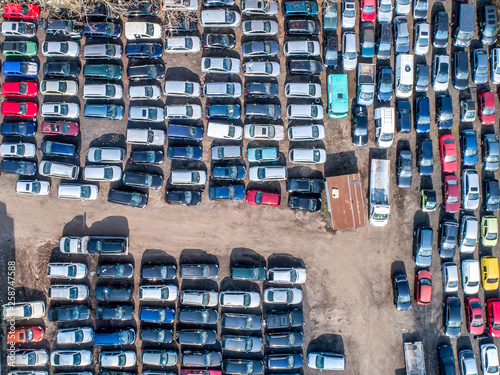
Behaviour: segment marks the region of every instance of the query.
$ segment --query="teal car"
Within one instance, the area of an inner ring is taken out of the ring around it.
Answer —
[[[2,47],[2,52],[4,56],[9,56],[30,57],[37,55],[37,43],[30,41],[18,41],[12,42],[3,42]]]
[[[262,147],[260,148],[249,148],[247,151],[247,157],[249,162],[254,162],[258,163],[265,162],[273,162],[279,160],[279,152],[278,148],[274,147]]]
[[[266,277],[266,267],[232,267],[231,270],[231,278],[234,280],[263,281]]]
[[[122,73],[122,69],[119,65],[111,64],[86,64],[83,70],[83,74],[85,78],[104,79],[121,79]]]

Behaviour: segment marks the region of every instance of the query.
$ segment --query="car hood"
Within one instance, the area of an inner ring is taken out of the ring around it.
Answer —
[[[460,328],[456,328],[446,327],[445,332],[449,337],[456,337],[460,334],[461,330]]]
[[[431,265],[432,257],[430,256],[422,256],[419,254],[417,254],[415,258],[415,263],[420,267],[427,267]]]
[[[477,162],[478,158],[477,155],[464,155],[463,158],[463,164],[466,166],[475,166]],[[451,123],[451,120],[450,121]]]
[[[446,130],[451,129],[453,122],[453,120],[451,119],[449,120],[438,120],[438,128],[441,129]]]
[[[468,83],[468,79],[456,78],[455,78],[453,83],[454,87],[458,90],[464,90],[469,86]]]
[[[368,136],[366,135],[358,136],[354,135],[353,138],[353,145],[356,146],[363,146],[367,144]]]
[[[428,176],[432,174],[433,172],[433,165],[429,165],[431,166],[419,166],[419,174],[424,176]]]
[[[401,187],[409,187],[411,186],[412,178],[410,177],[405,177],[401,176],[399,177],[398,178],[398,185]]]
[[[409,309],[411,306],[411,302],[406,302],[400,303],[402,302],[397,302],[396,304],[396,308],[401,311],[405,311]]]

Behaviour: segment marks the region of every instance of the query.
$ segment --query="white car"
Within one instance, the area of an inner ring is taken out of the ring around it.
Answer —
[[[85,84],[83,87],[83,95],[84,99],[122,99],[123,93],[123,89],[121,85],[115,84],[108,83],[104,84]]]
[[[241,0],[241,9],[243,14],[252,15],[263,15],[272,16],[278,14],[279,5],[277,1],[271,0]]]
[[[444,262],[441,267],[442,271],[443,289],[445,293],[450,293],[458,291],[458,285],[459,281],[458,276],[458,267],[452,262]]]
[[[241,20],[241,15],[236,11],[231,10],[227,9],[209,9],[207,10],[202,10],[200,18],[200,25],[205,28],[213,27],[211,28],[221,27],[225,28],[232,27],[236,27],[240,24]]]
[[[108,368],[114,368],[131,367],[136,365],[136,355],[135,351],[125,351],[103,351],[100,353],[99,364],[101,367]]]
[[[213,307],[218,305],[218,293],[214,291],[190,290],[183,290],[180,295],[180,302],[184,305],[196,306],[205,307]]]
[[[482,372],[486,375],[500,375],[499,368],[499,359],[498,350],[495,344],[490,343],[480,345],[481,360]]]
[[[124,28],[125,32],[125,36],[127,40],[147,39],[160,39],[162,35],[162,30],[161,25],[155,23],[147,22],[126,22]]]
[[[254,124],[244,125],[244,136],[246,139],[259,140],[275,140],[279,141],[284,139],[284,127],[281,125],[272,125]]]
[[[424,22],[418,22],[415,27],[415,37],[414,50],[415,54],[420,55],[425,55],[428,53],[430,40],[430,28],[428,23]]]
[[[446,55],[434,55],[433,74],[433,87],[434,91],[444,91],[448,90],[449,79],[450,71],[450,57]]]
[[[163,0],[162,3],[163,9],[167,11],[197,11],[199,6],[198,0]]]
[[[67,163],[56,162],[44,160],[40,164],[38,170],[40,175],[49,177],[74,180],[78,179],[79,170],[79,166]]]
[[[297,148],[289,151],[289,159],[292,164],[324,164],[326,161],[326,152],[324,149],[312,148],[308,149],[302,148]]]
[[[57,300],[80,301],[87,299],[89,295],[89,289],[86,285],[78,284],[57,284],[53,285],[50,285],[48,291],[48,297],[53,300]]]
[[[139,300],[146,301],[173,301],[177,299],[178,294],[178,290],[177,286],[173,285],[143,285],[139,287],[138,294]]]
[[[18,180],[16,184],[16,193],[20,194],[33,195],[48,195],[50,191],[50,182],[46,181],[30,180]]]
[[[200,51],[201,46],[201,42],[199,37],[193,36],[177,36],[173,37],[169,37],[165,38],[164,45],[165,52],[170,53],[195,53]]]
[[[206,172],[202,170],[171,170],[170,180],[172,185],[205,185],[207,177]]]
[[[80,108],[78,104],[72,103],[57,102],[55,103],[43,103],[41,109],[41,115],[44,117],[61,117],[70,118],[74,119],[79,117],[80,112]]]
[[[35,301],[31,302],[19,302],[12,305],[6,303],[2,308],[3,312],[2,316],[4,320],[8,320],[16,319],[14,320],[28,319],[43,318],[45,314],[45,303],[42,301]]]
[[[161,95],[161,91],[160,86],[154,85],[143,85],[139,86],[128,86],[128,96],[129,100],[153,100],[160,99]]]
[[[285,87],[285,96],[288,98],[299,98],[314,99],[321,98],[322,94],[322,89],[320,84],[310,82],[308,83],[294,82],[292,83],[287,83]]]
[[[31,143],[21,143],[23,142],[15,143],[5,142],[0,145],[0,157],[17,157],[21,158],[23,157],[30,158],[35,156],[36,149],[36,145]]]
[[[396,4],[395,9],[397,15],[407,15],[410,13],[411,7],[411,0],[396,0]]]
[[[237,140],[242,138],[243,134],[243,128],[240,126],[228,123],[221,123],[211,121],[213,122],[208,122],[206,134],[208,137],[220,139],[228,139]]]
[[[461,220],[459,236],[458,241],[458,245],[461,253],[474,253],[478,239],[478,234],[479,224],[477,219],[473,216],[467,215],[463,215]]]
[[[240,71],[240,62],[237,58],[221,57],[204,57],[201,61],[201,71],[205,73],[219,73],[226,74],[224,73],[238,74]]]
[[[464,209],[474,211],[479,207],[480,197],[481,199],[479,184],[479,177],[478,172],[474,169],[464,169],[462,176],[462,204]]]
[[[90,147],[87,154],[87,159],[89,162],[104,163],[120,163],[124,161],[126,154],[126,150],[122,148],[116,147]]]
[[[58,329],[56,335],[56,344],[79,344],[91,342],[93,341],[94,332],[91,327],[77,327],[75,328],[70,328]]]
[[[288,127],[288,137],[290,141],[300,141],[317,140],[322,140],[325,136],[325,130],[323,125],[314,125],[310,125],[296,126],[292,126]]]
[[[354,0],[343,0],[342,3],[342,27],[345,29],[353,29],[355,25],[356,19],[356,1]]]
[[[76,81],[63,80],[59,81],[51,81],[43,80],[40,84],[40,92],[44,95],[63,95],[74,96],[78,94],[78,82]]]
[[[379,23],[390,23],[392,22],[393,12],[393,5],[392,0],[379,0],[378,3],[378,7],[377,18]]]
[[[4,21],[1,25],[1,34],[5,36],[28,37],[32,37],[36,35],[36,27],[34,23],[26,22],[20,22]]]
[[[243,64],[243,76],[250,76],[273,77],[277,77],[280,73],[280,67],[279,63],[275,62],[267,61],[248,61]]]
[[[318,41],[302,40],[293,40],[285,42],[284,47],[284,56],[302,56],[306,57],[319,56],[320,52],[320,46]]]
[[[159,107],[134,106],[133,106],[129,107],[128,121],[155,122],[163,122],[164,120],[165,114],[163,109]]]
[[[88,269],[86,265],[82,263],[49,263],[47,266],[47,276],[50,278],[76,279],[81,279],[86,277]]]
[[[61,41],[63,42],[55,41],[45,42],[42,45],[42,52],[44,56],[51,57],[51,56],[56,57],[79,57],[80,47],[78,42],[70,41]]]
[[[303,268],[272,268],[268,270],[267,279],[269,283],[303,284],[306,280],[306,270]]]
[[[344,70],[348,71],[356,69],[357,65],[357,58],[358,54],[357,49],[357,38],[355,32],[344,32],[342,39],[342,66]]]
[[[284,166],[257,166],[249,168],[249,177],[250,181],[281,181],[287,179],[287,168]]]
[[[464,294],[470,295],[479,293],[480,275],[480,270],[479,261],[472,259],[467,259],[462,261],[462,282]]]
[[[201,106],[197,104],[187,104],[185,105],[168,105],[164,107],[165,119],[200,119],[202,112]]]
[[[29,350],[19,350],[15,352],[14,357],[14,366],[20,367],[24,367],[43,366],[47,364],[49,359],[49,355],[47,351],[42,349],[31,349]]]
[[[164,81],[163,92],[165,96],[191,97],[199,97],[201,92],[201,86],[199,83],[190,81]]]
[[[117,181],[121,180],[122,176],[122,170],[119,166],[97,165],[90,165],[83,168],[83,179],[89,181]]]
[[[256,308],[260,306],[261,300],[260,294],[256,292],[242,291],[224,291],[220,292],[219,299],[219,304],[223,307],[229,307],[252,308]]]
[[[91,200],[97,200],[99,190],[98,186],[89,184],[60,184],[58,187],[58,191],[57,196],[61,199],[68,199]]]
[[[345,359],[344,355],[331,352],[310,352],[307,357],[307,364],[309,368],[323,370],[345,370]]]
[[[166,136],[165,131],[157,129],[150,129],[128,128],[127,131],[126,142],[131,144],[150,145],[156,145],[163,146],[165,142]]]
[[[322,105],[312,104],[290,104],[287,108],[287,119],[300,119],[317,120],[321,120],[324,116],[324,110]]]
[[[18,370],[14,371],[10,371],[6,374],[9,375],[48,375],[50,374],[46,371],[34,370]],[[81,372],[80,375],[92,375],[92,373],[90,372]]]
[[[491,79],[492,83],[496,84],[500,84],[500,48],[494,48],[490,50],[491,70]]]
[[[301,290],[296,288],[269,288],[264,289],[263,298],[264,303],[284,304],[297,304],[301,302],[303,295]]]
[[[241,27],[243,35],[250,36],[273,36],[277,34],[279,29],[278,23],[273,20],[249,20],[243,22]]]

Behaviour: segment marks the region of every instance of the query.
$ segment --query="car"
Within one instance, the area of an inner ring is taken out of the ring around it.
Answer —
[[[438,347],[439,363],[442,374],[447,375],[455,375],[455,363],[453,349],[451,345],[444,344],[439,346]]]
[[[500,49],[496,48],[493,48],[490,53],[490,57],[491,61],[490,60],[491,68],[491,76],[490,78],[493,84],[500,84]]]
[[[213,324],[217,323],[218,319],[218,314],[217,310],[207,309],[192,309],[182,308],[178,310],[178,319],[179,323],[188,324]]]
[[[474,169],[464,169],[462,175],[462,204],[464,209],[473,211],[479,207],[480,194],[479,185],[479,179],[478,172]]]
[[[241,28],[243,35],[250,36],[272,36],[277,34],[279,28],[277,22],[273,20],[248,20],[241,23]]]
[[[44,331],[43,327],[39,326],[28,326],[24,327],[16,327],[15,330],[9,331],[6,338],[8,343],[23,343],[40,342],[44,337]]]
[[[299,35],[309,36],[318,35],[321,28],[319,23],[312,19],[302,19],[285,19],[285,35]]]
[[[143,85],[139,86],[129,86],[128,91],[128,96],[129,100],[155,100],[161,98],[161,91],[160,86],[154,85]],[[84,90],[88,86],[84,85]]]
[[[201,199],[201,192],[196,191],[182,190],[167,190],[165,196],[165,201],[170,204],[191,205],[196,205],[200,203]]]
[[[440,149],[442,168],[443,173],[455,173],[457,170],[457,153],[455,140],[453,134],[446,134],[440,137]]]
[[[495,216],[487,215],[481,218],[481,241],[483,246],[488,247],[492,247],[496,245],[498,240],[498,221]]]
[[[75,158],[79,156],[79,148],[77,145],[66,143],[56,142],[47,140],[42,142],[40,149],[41,149],[43,155],[52,156],[59,156],[66,157]],[[1,152],[1,147],[0,150]]]
[[[139,300],[144,301],[173,301],[177,299],[178,294],[178,290],[177,286],[173,285],[141,285],[138,290],[138,294]]]
[[[139,59],[148,58],[152,59],[155,58],[159,58],[162,56],[163,48],[160,43],[130,43],[126,45],[125,52],[126,56],[130,59]]]
[[[90,327],[79,327],[77,328],[68,328],[58,329],[56,335],[55,342],[58,344],[79,344],[92,342],[94,337],[94,330]],[[58,363],[64,362],[64,354],[60,355]]]
[[[274,181],[285,180],[287,176],[287,171],[286,167],[282,166],[263,166],[261,167],[251,167],[249,170],[249,175],[250,181]]]
[[[132,80],[151,79],[162,79],[165,74],[165,68],[163,64],[148,64],[144,65],[129,65],[127,72],[128,79]]]
[[[283,126],[277,125],[252,124],[250,125],[244,125],[244,137],[248,139],[259,140],[283,140],[285,132]]]
[[[254,266],[235,266],[230,268],[230,275],[231,279],[236,280],[259,281],[265,280],[266,276],[266,268],[257,266],[253,267]]]
[[[279,5],[278,1],[268,0],[242,0],[241,5],[241,9],[243,14],[250,15],[261,15],[272,16],[278,14]]]
[[[203,57],[201,63],[201,69],[203,73],[227,73],[238,74],[240,71],[240,62],[238,59],[226,57],[215,58],[209,57]]]
[[[88,38],[107,38],[116,39],[120,37],[122,29],[120,24],[108,22],[87,22],[89,23],[84,23],[83,28],[82,35]]]
[[[170,183],[173,185],[205,185],[206,181],[206,172],[202,170],[184,170],[186,169],[179,170],[171,170],[170,177]]]
[[[318,9],[316,2],[312,1],[304,0],[289,0],[282,4],[283,8],[282,10],[283,16],[287,17],[298,16],[313,16],[317,15]]]
[[[179,344],[184,345],[197,345],[195,346],[212,345],[217,342],[217,332],[214,330],[187,329],[186,329],[181,329],[176,332],[176,339]],[[217,303],[217,297],[216,300]]]
[[[81,71],[80,65],[76,62],[70,61],[72,62],[46,62],[43,67],[45,78],[77,78]]]
[[[38,85],[34,82],[4,82],[2,85],[2,95],[6,97],[36,97],[38,90]]]
[[[361,24],[361,37],[360,41],[361,47],[361,57],[366,58],[371,58],[374,56],[375,48],[375,37],[374,24],[371,22],[365,22]]]
[[[460,334],[461,324],[461,308],[460,299],[455,296],[448,296],[445,301],[445,309],[444,326],[445,334],[450,337],[456,337]]]
[[[145,306],[140,308],[139,313],[139,321],[146,323],[172,323],[174,319],[175,315],[175,311],[174,310],[162,307],[147,307]]]
[[[202,40],[202,44],[203,48],[227,49],[233,49],[236,43],[235,38],[232,34],[228,34],[208,33],[203,36]]]
[[[167,155],[168,159],[177,160],[200,160],[202,155],[202,151],[201,147],[195,146],[169,146],[167,150]]]
[[[487,325],[486,332],[492,337],[498,337],[500,334],[500,299],[496,298],[490,298],[486,300]]]
[[[415,26],[415,35],[414,50],[416,55],[426,55],[429,49],[429,45],[430,31],[429,24],[425,22],[418,22]],[[427,0],[421,1],[423,0],[415,0],[420,4],[424,2],[427,4]]]
[[[338,3],[334,1],[328,0],[323,2],[323,9],[322,13],[323,25],[323,29],[326,31],[336,31],[338,22]]]
[[[488,55],[486,49],[482,48],[474,49],[473,56],[473,82],[476,84],[483,84],[487,83],[488,79]]]
[[[4,304],[2,307],[2,316],[4,320],[10,319],[13,320],[34,319],[39,318],[43,318],[45,314],[45,303],[42,301],[33,301],[31,302],[17,302],[13,304]]]
[[[432,175],[433,171],[433,157],[432,144],[432,140],[428,139],[423,139],[419,141],[417,149],[418,151],[418,158],[417,163],[420,175],[424,176],[428,176]]]
[[[443,262],[442,265],[442,272],[443,288],[446,293],[458,291],[458,267],[452,262]]]
[[[156,23],[148,22],[125,22],[124,32],[127,40],[148,39],[160,39],[162,35],[161,25]]]
[[[464,292],[464,294],[477,294],[479,290],[480,279],[479,262],[473,259],[466,259],[462,261],[462,281]]]
[[[146,145],[164,146],[166,135],[163,130],[147,128],[127,128],[126,142],[131,144]],[[159,155],[155,155],[155,157],[159,157]]]
[[[79,301],[87,299],[89,295],[89,289],[86,285],[74,284],[63,284],[65,285],[51,284],[48,289],[48,297],[53,300],[64,300]]]
[[[70,41],[59,42],[55,41],[49,42],[43,42],[42,47],[42,55],[49,57],[78,57],[80,52],[80,46],[78,42]]]
[[[240,159],[243,157],[242,150],[242,146],[214,146],[216,147],[212,147],[211,153],[212,157],[212,160],[223,160],[236,159]]]
[[[466,319],[467,329],[470,334],[476,336],[483,334],[484,330],[483,311],[482,313],[481,300],[477,297],[468,297],[465,302],[466,306]]]
[[[250,61],[244,63],[242,69],[243,75],[246,76],[271,77],[277,77],[280,73],[280,67],[277,62],[263,61],[254,61],[250,60]]]
[[[432,289],[432,277],[429,271],[425,270],[419,270],[417,274],[415,292],[415,299],[418,305],[429,305],[431,301]]]
[[[435,190],[431,189],[421,189],[421,208],[423,212],[431,212],[436,210],[437,206],[437,195]]]
[[[88,118],[92,118],[110,120],[120,120],[123,118],[124,110],[122,106],[111,104],[86,104],[84,110],[84,117]]]
[[[426,65],[418,64],[416,65],[415,74],[415,87],[414,87],[416,92],[426,92],[429,86],[429,67]]]
[[[201,106],[197,104],[187,104],[185,105],[166,105],[164,108],[165,119],[201,119]]]
[[[463,375],[473,375],[478,373],[477,370],[477,366],[475,357],[471,349],[466,349],[459,352],[458,355],[460,367],[460,370]]]
[[[378,36],[376,46],[377,44],[377,59],[387,59],[391,56],[392,44],[392,25],[388,23],[380,23],[378,27]]]
[[[37,170],[37,166],[35,162],[23,161],[24,160],[3,159],[0,168],[3,173],[8,173],[21,175],[26,176],[34,176]]]
[[[143,266],[141,272],[141,277],[145,279],[152,280],[167,280],[176,279],[177,269],[175,265],[151,265],[149,266]]]
[[[478,151],[476,134],[475,130],[471,129],[466,129],[461,132],[462,146],[462,164],[465,166],[476,166],[478,159]]]
[[[221,186],[215,186],[209,187],[209,200],[240,200],[244,198],[245,194],[245,190],[243,185],[237,184],[231,184],[233,185]]]
[[[383,23],[391,23],[392,21],[393,5],[392,0],[378,0],[378,8],[377,19],[380,24]]]
[[[4,142],[0,144],[0,157],[13,157],[20,158],[24,157],[31,158],[35,156],[36,149],[36,145],[32,143],[26,143],[20,142],[14,143],[8,142]]]
[[[40,175],[49,177],[76,180],[78,177],[79,170],[79,166],[71,164],[58,162],[55,162],[44,160],[40,164],[38,170]]]
[[[288,179],[286,185],[287,191],[291,193],[296,192],[305,193],[320,194],[324,190],[325,184],[323,179]]]
[[[78,104],[74,103],[56,102],[51,103],[43,103],[41,107],[41,115],[44,117],[64,117],[74,119],[78,118],[80,113],[80,108]]]
[[[486,343],[481,345],[480,344],[481,363],[483,374],[487,374],[498,375],[499,371],[499,367],[498,350],[495,344],[491,343]]]
[[[19,3],[4,4],[4,11],[3,15],[5,18],[20,19],[38,19],[40,13],[40,9],[38,5],[33,4]]]
[[[97,301],[111,302],[114,301],[128,301],[132,300],[133,296],[133,288],[127,287],[115,287],[101,286],[97,286],[94,291],[94,295]]]
[[[338,64],[338,42],[337,35],[327,35],[323,38],[324,40],[323,48],[324,56],[323,54],[324,64],[325,67],[336,68]],[[366,44],[369,44],[368,40]]]
[[[154,164],[161,164],[163,161],[163,151],[155,150],[149,150],[145,151],[131,151],[130,157],[130,162],[133,164],[143,164],[147,163]]]
[[[355,32],[344,32],[342,42],[342,66],[344,70],[350,71],[355,69],[357,65],[357,38]]]
[[[202,140],[204,132],[202,127],[193,126],[187,125],[176,124],[170,123],[167,130],[167,137],[173,139],[177,139],[198,141]]]
[[[444,95],[439,95],[437,99],[437,114],[436,121],[438,125],[438,129],[447,130],[451,129],[453,122],[453,113],[452,100],[450,96]]]
[[[265,345],[270,348],[287,348],[300,347],[303,342],[303,334],[300,332],[280,332],[276,333],[267,333],[265,336]]]
[[[256,292],[238,291],[221,291],[219,295],[219,303],[221,307],[230,307],[251,308],[255,308],[260,306],[261,299],[260,294]]]
[[[181,264],[179,272],[179,277],[186,279],[212,279],[217,278],[219,273],[219,269],[218,265],[214,264]]]
[[[428,133],[430,129],[430,102],[428,97],[417,97],[415,103],[415,109],[416,113],[415,120],[415,128],[417,133]]]
[[[262,319],[260,315],[245,314],[233,313],[224,313],[221,317],[221,323],[222,327],[229,329],[238,330],[260,330],[262,326]]]
[[[32,102],[23,102],[3,101],[1,108],[1,112],[3,116],[20,117],[26,118],[29,117],[33,118],[37,116],[38,107],[36,103]]]
[[[458,223],[453,219],[444,219],[440,226],[440,258],[453,258],[455,251],[459,229]]]
[[[397,161],[397,171],[398,187],[406,188],[411,186],[412,178],[412,155],[411,151],[407,150],[400,150],[398,154]]]
[[[398,114],[397,123],[397,130],[399,133],[408,134],[411,130],[411,107],[409,101],[397,101],[397,116]]]
[[[494,212],[500,209],[500,189],[498,181],[490,179],[484,179],[484,199],[483,204],[486,211]]]
[[[247,158],[250,163],[254,163],[273,162],[279,160],[279,152],[278,148],[274,147],[261,147],[259,148],[249,148],[247,151]]]
[[[182,366],[191,367],[213,367],[220,366],[222,357],[220,352],[212,351],[186,351],[181,352],[181,358],[180,362]]]
[[[42,24],[40,25],[45,31],[46,35],[61,37],[68,37],[74,39],[79,39],[82,37],[81,33],[81,29],[76,27],[76,22],[69,20],[62,20],[54,19],[50,20],[42,19],[39,22]]]
[[[285,304],[289,305],[292,304],[296,304],[302,302],[302,290],[295,288],[268,288],[264,289],[263,296],[263,301],[266,303],[281,304]]]
[[[163,92],[165,96],[193,97],[198,97],[201,92],[201,88],[199,83],[190,81],[165,81],[163,88]]]
[[[242,43],[241,48],[242,57],[263,56],[274,56],[278,54],[279,50],[279,44],[275,41],[253,41],[249,42]]]
[[[391,66],[380,66],[378,70],[378,78],[377,99],[381,102],[387,102],[391,100],[393,95],[393,72]]]
[[[201,45],[201,41],[199,37],[191,36],[174,36],[165,38],[164,43],[164,48],[166,53],[195,53],[200,51]]]
[[[290,195],[288,203],[290,209],[295,210],[303,210],[313,212],[320,212],[322,207],[322,203],[320,198],[313,197],[307,196],[294,195]]]
[[[481,35],[481,42],[483,46],[491,45],[495,43],[497,39],[497,21],[496,10],[494,6],[485,5],[478,13],[479,22]]]
[[[90,19],[109,19],[114,20],[118,19],[120,15],[109,6],[105,4],[96,4],[98,5],[90,6],[87,10],[87,11],[85,15],[85,19],[88,21]]]
[[[73,321],[77,321],[89,319],[90,315],[90,309],[85,305],[63,305],[49,309],[48,314],[49,321],[62,322]]]
[[[443,192],[444,194],[445,212],[450,213],[454,213],[459,211],[460,206],[460,202],[458,182],[458,178],[454,175],[446,175],[444,178],[444,188]]]
[[[130,351],[121,350],[117,351],[101,351],[99,358],[99,366],[103,368],[115,368],[130,367],[135,366],[136,362],[136,355],[135,351]]]
[[[60,244],[60,249],[62,253],[73,254],[113,254],[117,255],[122,254],[126,255],[128,252],[128,237],[113,237],[91,236],[82,237],[70,236],[61,237]]]
[[[469,77],[469,56],[467,52],[463,51],[456,51],[454,57],[452,61],[454,69],[454,73],[452,78],[452,82],[455,89],[460,90],[464,90],[468,87]]]
[[[241,107],[236,104],[207,104],[205,108],[206,119],[224,119],[228,120],[239,119],[241,116]]]
[[[306,270],[303,268],[272,268],[268,270],[267,278],[269,283],[288,284],[288,283],[295,284],[301,284],[305,283],[306,279]]]
[[[491,91],[481,90],[479,93],[479,116],[481,121],[483,125],[491,125],[495,123],[496,119],[495,106],[495,102],[494,93]]]
[[[394,35],[394,39],[395,51],[397,54],[402,53],[408,53],[410,49],[410,43],[408,26],[408,22],[406,17],[402,16],[394,17],[393,23],[394,31],[393,30]]]
[[[241,20],[241,16],[239,12],[232,10],[221,8],[217,9],[212,9],[202,10],[200,20],[200,25],[205,28],[214,27],[212,28],[221,27],[219,28],[228,27],[235,27],[239,26]]]
[[[324,164],[326,161],[326,152],[324,149],[312,148],[294,148],[289,151],[289,161],[293,164]]]
[[[83,72],[83,76],[88,79],[100,79],[113,80],[117,80],[121,79],[122,73],[122,69],[119,65],[113,64],[90,64],[86,63],[84,67]]]
[[[410,292],[408,280],[406,274],[398,274],[393,277],[393,283],[394,303],[397,309],[401,311],[407,311],[411,306]]]
[[[36,32],[36,25],[32,23],[19,21],[19,22],[8,21],[4,21],[1,26],[1,34],[4,36],[13,36],[17,37],[30,38],[35,36]]]
[[[173,331],[161,328],[141,328],[140,333],[140,337],[143,342],[166,343],[172,342],[173,336]]]
[[[48,181],[28,180],[18,180],[16,184],[16,193],[20,194],[33,195],[48,195],[50,191],[50,184]]]
[[[433,74],[433,89],[436,91],[446,91],[448,88],[449,77],[450,65],[450,57],[446,55],[434,55]]]
[[[128,205],[135,207],[143,208],[147,206],[148,195],[139,192],[114,189],[110,189],[108,195],[108,201],[119,204]]]
[[[414,233],[415,251],[415,255],[414,257],[416,265],[420,267],[427,267],[431,265],[432,259],[433,237],[433,232],[432,228],[422,226],[418,227]]]
[[[49,358],[49,354],[47,350],[41,349],[29,349],[27,350],[16,350],[13,354],[12,362],[13,366],[19,367],[23,367],[44,366],[48,363]]]
[[[224,351],[232,352],[255,353],[260,353],[262,349],[262,340],[260,337],[250,336],[223,335],[222,335],[221,338],[221,346]]]
[[[315,60],[311,59],[288,59],[287,64],[287,74],[313,75],[318,75],[322,73],[323,67],[320,61]]]
[[[416,20],[425,19],[427,18],[428,8],[428,1],[426,0],[414,0],[413,13],[413,18]]]
[[[32,78],[38,76],[38,64],[34,62],[16,61],[7,61],[3,63],[3,76],[21,77]]]
[[[494,134],[485,134],[483,140],[482,144],[483,148],[483,164],[484,162],[483,168],[488,171],[494,171],[498,169],[500,157],[499,156],[499,143],[498,136]]]
[[[302,354],[269,354],[264,357],[265,364],[267,369],[274,370],[286,370],[302,368],[303,359]]]
[[[115,147],[91,147],[88,151],[87,156],[87,160],[90,162],[107,164],[108,163],[120,163],[124,161],[126,154],[126,150],[121,148]]]
[[[448,16],[445,11],[441,11],[436,13],[434,17],[433,30],[433,46],[436,48],[446,48],[448,41]]]
[[[245,178],[246,174],[246,168],[243,166],[236,166],[228,165],[226,166],[213,166],[211,173],[211,177],[215,180],[241,180]]]
[[[36,124],[32,122],[18,122],[12,123],[1,123],[0,133],[4,136],[31,136],[35,135],[36,131]]]
[[[287,119],[300,119],[321,120],[324,116],[324,110],[322,105],[312,104],[290,104],[287,108]]]
[[[134,343],[136,334],[134,328],[127,328],[129,329],[113,330],[102,330],[95,332],[94,337],[94,345],[99,345],[103,346],[108,345],[130,345]]]
[[[129,106],[128,120],[131,121],[154,122],[164,122],[164,110],[158,107],[142,106]]]
[[[125,11],[125,16],[130,18],[130,17],[153,16],[158,13],[158,9],[157,5],[148,1],[140,1],[135,3],[130,4]]]
[[[133,264],[129,263],[115,263],[111,264],[101,264],[97,266],[96,271],[97,276],[101,278],[128,278],[132,277],[134,272],[134,268]]]
[[[375,22],[376,14],[376,5],[375,0],[361,0],[360,8],[361,18],[361,22],[368,22],[373,23]]]
[[[55,262],[47,264],[47,276],[50,278],[76,279],[81,279],[86,277],[87,273],[87,266],[83,263],[60,263]]]
[[[356,19],[356,1],[350,0],[343,0],[342,3],[342,15],[341,19],[342,27],[345,29],[353,29],[355,25]]]
[[[259,375],[263,374],[264,369],[264,365],[261,360],[243,359],[225,359],[222,363],[222,368],[224,373],[232,375]]]
[[[75,81],[62,80],[60,81],[51,81],[43,80],[40,84],[40,92],[44,95],[65,95],[72,96],[77,95],[78,91],[78,83]]]

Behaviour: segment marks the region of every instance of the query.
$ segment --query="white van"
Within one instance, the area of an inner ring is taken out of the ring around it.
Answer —
[[[207,176],[205,171],[201,170],[172,170],[170,179],[172,185],[205,185]]]
[[[237,126],[233,124],[226,123],[212,122],[208,122],[207,129],[207,136],[209,137],[221,139],[231,139],[235,140],[242,139],[243,133],[243,129],[241,126]]]
[[[196,82],[182,81],[165,81],[164,86],[164,95],[167,96],[193,97],[199,97],[201,90],[200,84]]]
[[[98,196],[98,188],[96,185],[86,184],[60,184],[58,187],[58,198],[63,199],[93,200],[96,200]]]
[[[212,9],[210,10],[204,10],[201,12],[200,25],[203,27],[235,27],[239,26],[241,20],[241,16],[238,12],[226,9]]]
[[[395,124],[395,116],[394,107],[381,107],[374,110],[374,115],[376,134],[377,143],[379,147],[386,148],[391,146],[393,142],[394,138]]]
[[[413,90],[414,70],[414,56],[409,54],[399,54],[396,56],[395,79],[395,92],[397,98],[409,98],[412,94]]]
[[[240,83],[222,82],[211,82],[205,84],[204,89],[204,95],[208,97],[220,97],[237,98],[241,96],[242,92],[242,87]]]
[[[165,131],[161,130],[154,129],[148,128],[150,129],[138,129],[130,128],[132,129],[127,129],[127,133],[126,142],[131,144],[154,145],[159,145],[164,146],[166,136]]]
[[[480,270],[479,261],[474,259],[467,259],[462,261],[462,281],[464,294],[469,294],[467,295],[476,294],[479,292],[480,276]]]
[[[298,141],[319,140],[325,138],[325,130],[323,125],[310,125],[298,126],[293,126],[288,128],[288,137],[290,141]]]

